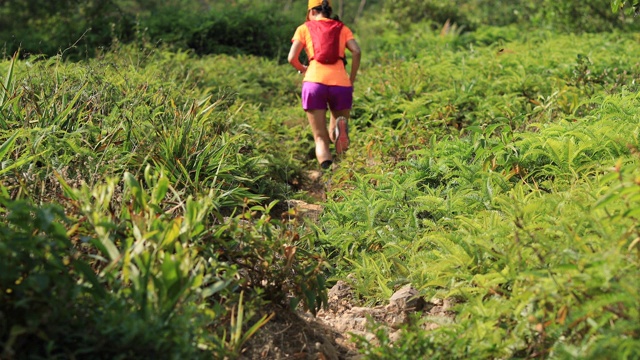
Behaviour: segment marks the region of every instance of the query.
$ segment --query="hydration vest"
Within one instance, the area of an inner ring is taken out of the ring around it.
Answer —
[[[342,22],[335,20],[329,20],[325,21],[308,21],[305,23],[310,33],[313,46],[314,56],[309,59],[314,60],[324,64],[333,64],[342,59],[339,55],[340,45],[340,34],[343,26]]]

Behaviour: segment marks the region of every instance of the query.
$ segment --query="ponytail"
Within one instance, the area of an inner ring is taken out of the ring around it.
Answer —
[[[323,0],[321,5],[313,8],[315,10],[321,12],[324,17],[330,19],[336,20],[340,20],[338,16],[337,15],[332,17],[332,8],[327,0]]]
[[[327,18],[331,18],[332,13],[332,9],[327,0],[323,0],[322,2],[321,9],[322,14]]]

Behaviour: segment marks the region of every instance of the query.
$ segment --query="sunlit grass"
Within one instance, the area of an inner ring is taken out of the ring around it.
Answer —
[[[269,302],[316,311],[326,303],[326,285],[337,279],[349,279],[363,305],[383,304],[397,288],[410,282],[427,299],[456,299],[456,318],[430,334],[414,327],[398,341],[417,342],[447,358],[463,358],[472,343],[482,359],[570,353],[589,358],[637,334],[638,300],[631,283],[638,275],[638,163],[640,124],[637,95],[639,75],[634,38],[626,34],[559,35],[546,32],[519,34],[515,28],[500,29],[502,39],[485,46],[488,33],[439,35],[421,27],[413,35],[387,32],[375,39],[362,35],[365,60],[355,91],[350,151],[338,160],[336,170],[324,175],[327,200],[318,223],[286,220],[291,213],[282,200],[306,197],[299,187],[305,170],[316,168],[310,131],[299,103],[300,77],[289,66],[250,56],[196,56],[185,52],[117,47],[98,58],[73,64],[56,58],[11,59],[0,63],[4,78],[0,101],[0,180],[5,213],[34,214],[32,221],[7,214],[5,228],[35,241],[54,235],[67,245],[56,256],[74,256],[79,265],[64,284],[98,302],[110,293],[109,313],[133,314],[121,329],[115,317],[109,324],[115,334],[136,327],[132,334],[144,335],[136,319],[153,320],[158,332],[170,325],[193,331],[175,343],[197,345],[219,356],[238,354],[243,344],[270,316],[259,312]],[[398,358],[426,355],[403,346]],[[36,234],[25,231],[34,223],[51,224]],[[100,316],[89,312],[87,318],[99,325]],[[63,206],[50,214],[49,201]],[[25,283],[40,292],[39,281]],[[41,279],[54,275],[46,268]]]

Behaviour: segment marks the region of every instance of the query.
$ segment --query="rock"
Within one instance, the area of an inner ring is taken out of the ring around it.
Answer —
[[[350,286],[347,282],[339,280],[329,291],[327,295],[328,305],[328,311],[335,313],[342,313],[351,309],[353,300],[352,290]]]
[[[294,209],[295,213],[294,218],[301,220],[304,218],[307,218],[314,221],[318,220],[324,208],[320,205],[314,204],[310,204],[300,200],[287,200],[286,202],[287,206]],[[284,213],[285,219],[290,214]]]
[[[396,329],[400,328],[402,325],[408,323],[409,319],[409,318],[405,312],[403,312],[396,314],[387,316],[384,320],[385,323],[388,324],[391,328]]]
[[[356,355],[355,355],[347,357],[346,360],[363,360],[365,358],[364,355],[358,355],[360,354]]]
[[[339,360],[339,356],[338,353],[333,345],[329,342],[325,342],[323,343],[316,343],[316,349],[318,352],[318,359],[327,360]]]
[[[328,294],[328,298],[329,300],[333,299],[337,300],[345,298],[350,298],[351,296],[351,288],[349,284],[344,281],[340,280],[329,290]]]
[[[401,339],[402,334],[401,330],[397,330],[389,334],[389,340],[393,343],[394,343]]]
[[[328,292],[328,304],[327,308],[319,310],[315,317],[309,317],[308,321],[317,321],[338,334],[332,344],[336,350],[342,349],[342,352],[338,354],[340,359],[352,359],[344,353],[344,349],[352,349],[349,355],[353,355],[357,352],[350,340],[353,335],[361,338],[375,345],[379,345],[378,339],[371,331],[370,325],[379,326],[389,332],[391,343],[395,342],[402,336],[401,329],[414,319],[413,311],[421,311],[424,316],[435,317],[435,322],[419,322],[418,325],[430,330],[436,328],[442,324],[452,322],[454,314],[450,310],[456,303],[452,300],[433,299],[426,301],[420,295],[418,291],[410,285],[403,286],[390,297],[388,305],[380,305],[372,307],[366,307],[358,306],[359,302],[355,297],[350,285],[358,280],[353,276],[349,275],[345,281],[338,281]],[[316,345],[318,359],[327,359],[332,358],[331,348],[320,348]],[[355,355],[354,360],[361,357]]]
[[[424,308],[426,303],[424,299],[420,296],[417,290],[413,288],[409,283],[399,290],[392,295],[390,299],[390,306],[400,311],[406,312],[415,311],[420,311]]]

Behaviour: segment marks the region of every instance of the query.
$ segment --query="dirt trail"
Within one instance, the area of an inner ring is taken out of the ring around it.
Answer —
[[[276,313],[275,317],[250,339],[243,354],[242,359],[356,360],[362,358],[351,338],[355,335],[375,343],[376,337],[369,331],[371,322],[384,327],[388,332],[392,341],[400,335],[399,328],[416,317],[411,315],[420,312],[423,317],[428,316],[431,321],[420,325],[427,330],[438,327],[437,323],[447,323],[453,320],[452,302],[432,299],[428,301],[419,296],[418,292],[408,285],[397,290],[389,300],[388,304],[374,307],[359,307],[347,280],[336,283],[328,292],[328,306],[316,315],[301,311],[295,313],[280,309],[270,309]],[[321,171],[311,171],[306,174],[303,184],[304,189],[315,199],[321,202],[325,200],[324,185]],[[322,211],[322,206],[292,199],[289,203],[300,216],[314,220],[318,219]]]

